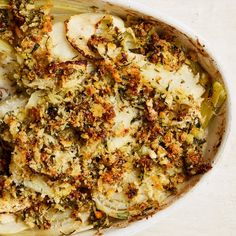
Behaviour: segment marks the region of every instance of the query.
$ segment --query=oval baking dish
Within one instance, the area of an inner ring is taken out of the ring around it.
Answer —
[[[212,114],[206,118],[207,128],[207,133],[202,144],[202,139],[195,139],[195,135],[200,136],[198,128],[189,135],[183,139],[187,142],[198,142],[198,146],[204,144],[204,161],[210,165],[202,165],[200,169],[195,170],[192,166],[194,165],[194,159],[191,165],[187,163],[183,165],[188,165],[189,177],[175,190],[174,194],[169,196],[162,204],[149,209],[149,208],[140,204],[140,208],[144,207],[143,214],[138,213],[136,217],[129,217],[126,208],[120,198],[113,201],[103,195],[96,194],[92,193],[92,199],[96,204],[97,209],[94,209],[93,217],[98,221],[100,218],[104,220],[101,224],[105,226],[109,226],[109,229],[104,229],[104,233],[115,235],[120,233],[130,235],[136,224],[140,229],[145,227],[146,221],[146,217],[154,214],[152,221],[160,215],[168,211],[168,207],[184,195],[191,189],[208,173],[204,173],[212,168],[217,162],[223,150],[229,130],[230,112],[229,96],[227,90],[227,85],[219,66],[205,44],[193,33],[183,27],[175,21],[170,19],[154,9],[149,8],[134,2],[128,2],[120,0],[115,1],[90,0],[92,1],[80,0],[73,1],[71,0],[57,1],[52,1],[52,14],[54,18],[54,24],[57,30],[61,31],[59,23],[56,27],[56,23],[65,21],[66,29],[66,35],[67,39],[76,51],[77,50],[84,58],[75,63],[71,60],[56,64],[51,63],[48,68],[49,72],[60,76],[69,65],[66,77],[73,70],[86,70],[86,73],[91,73],[90,61],[98,60],[96,65],[100,63],[101,58],[97,56],[97,50],[100,55],[108,54],[109,48],[95,48],[96,44],[102,37],[93,38],[90,34],[92,40],[84,43],[80,37],[77,42],[75,39],[78,30],[87,30],[86,36],[89,32],[90,26],[86,27],[86,24],[91,24],[95,18],[97,21],[96,25],[103,20],[109,22],[110,18],[101,18],[101,16],[111,15],[115,17],[112,19],[116,29],[118,28],[122,33],[123,28],[126,29],[120,19],[135,21],[139,19],[144,22],[150,22],[151,25],[157,25],[157,35],[165,35],[164,38],[169,38],[173,39],[174,43],[191,57],[190,64],[192,71],[197,70],[197,73],[202,70],[204,75],[210,75],[206,78],[211,80],[211,88],[208,89],[208,97],[211,101],[205,104],[205,109],[211,109]],[[20,176],[17,180],[19,186],[22,184],[31,189],[53,198],[58,205],[62,198],[58,200],[47,186],[42,183],[40,178],[36,176],[33,184],[29,181],[22,180]],[[33,115],[34,122],[37,118],[38,114],[34,108],[35,100],[44,95],[44,85],[40,85],[38,90],[31,92],[35,88],[22,80],[20,83],[29,88],[27,91],[31,96],[28,102],[22,102]],[[149,169],[152,164],[160,153],[156,154],[152,149],[143,145],[139,152],[145,159],[137,163],[137,168]],[[76,223],[70,221],[71,212],[64,211],[59,217],[69,219],[62,222],[64,229],[74,229],[65,232],[67,234],[79,233],[76,229]],[[51,230],[27,230],[13,235],[49,235],[58,234],[58,232]],[[153,101],[151,100],[145,101],[149,115],[146,120],[153,122],[153,111],[155,116]],[[94,117],[98,117],[98,121],[102,117],[105,112],[101,105],[86,108],[93,110]],[[111,152],[118,149],[120,140],[114,139],[107,141],[106,145]],[[4,218],[0,213],[0,233],[1,227],[5,224],[8,228],[12,223],[11,216]],[[63,195],[65,191],[76,191],[73,186],[68,190],[67,183],[63,184],[60,183],[59,190],[53,189]],[[91,235],[95,233],[92,226],[86,224],[82,227],[83,235]],[[59,113],[59,109],[55,106],[46,107],[48,116],[52,117]],[[134,188],[131,182],[129,184],[129,193],[127,193],[128,198],[135,196],[139,190]],[[17,176],[23,175],[16,165],[11,164],[10,171]],[[68,50],[64,47],[56,46],[53,53],[59,57],[62,50]],[[110,64],[102,68],[109,68],[110,72],[115,79],[117,83],[120,83],[120,77],[113,73]],[[104,216],[108,212],[109,217],[114,218],[114,223],[106,225]],[[76,128],[76,135],[81,135],[83,140],[89,140],[88,133],[82,134]],[[74,82],[69,83],[60,81],[68,90],[72,87]],[[71,48],[68,52],[63,54],[65,58],[75,55]],[[59,37],[52,33],[50,37],[54,37],[58,45],[62,45]],[[133,120],[130,123],[138,121],[131,115],[121,119]],[[130,43],[131,39],[129,38],[128,41],[131,53],[137,53]],[[163,147],[168,148],[174,153],[176,147],[175,144],[168,147],[164,145]],[[109,175],[104,175],[106,180],[109,184],[113,183]],[[118,90],[125,100],[124,90],[119,88]],[[0,7],[5,8],[7,4],[0,0]],[[129,71],[127,76],[133,79],[131,73],[138,73],[132,69],[129,75]],[[29,166],[38,174],[36,165]],[[40,45],[35,45],[32,52],[36,52]],[[105,118],[112,119],[114,115],[110,113]],[[128,37],[133,37],[132,32],[127,30]],[[8,124],[12,125],[5,116],[4,121]],[[87,191],[85,187],[80,187],[81,192]],[[123,165],[114,161],[111,165]],[[40,192],[39,188],[46,188],[45,192]],[[81,216],[80,220],[83,224],[83,217],[87,220],[86,216]],[[171,90],[171,86],[167,85],[166,91]],[[20,228],[25,226],[20,223],[16,226]],[[128,60],[124,54],[120,54],[124,56],[121,60]],[[181,106],[180,112],[186,108],[186,106]],[[6,114],[1,110],[0,117],[1,117]],[[196,128],[200,125],[196,118]],[[156,58],[152,57],[151,61],[155,63]],[[101,30],[103,30],[109,23],[105,26],[101,25]],[[68,139],[62,144],[66,147]],[[111,53],[108,58],[112,58],[113,54]],[[89,215],[89,222],[93,219]],[[125,226],[127,229],[118,229]],[[59,94],[54,100],[59,99]],[[193,94],[197,94],[197,91],[193,91]],[[223,99],[220,105],[219,99]],[[109,165],[108,170],[113,169]],[[114,205],[119,205],[119,207],[113,206],[112,201]],[[92,94],[91,86],[89,92]],[[52,218],[54,212],[50,213]],[[115,155],[120,154],[114,151]],[[48,87],[52,86],[48,82]],[[138,109],[142,109],[141,104]],[[55,104],[60,103],[56,100]],[[2,49],[0,44],[0,53]],[[171,71],[173,68],[167,68]],[[45,175],[50,174],[42,172]],[[38,182],[38,186],[31,186],[37,184]],[[158,185],[157,188],[163,188]],[[134,222],[138,220],[142,220],[139,222]],[[84,27],[80,26],[85,23]],[[74,227],[70,226],[75,223]],[[124,75],[122,79],[126,79]],[[197,90],[197,86],[193,88]],[[100,182],[101,186],[104,182]],[[92,16],[87,13],[92,13]],[[192,63],[193,60],[197,63]],[[42,91],[37,91],[42,88]],[[217,95],[214,94],[217,90]],[[108,94],[109,88],[106,92]],[[158,100],[159,104],[162,103]],[[130,139],[127,143],[131,142]],[[113,101],[115,105],[117,103]]]

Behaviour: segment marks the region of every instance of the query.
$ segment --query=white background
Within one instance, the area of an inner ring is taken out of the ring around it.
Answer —
[[[215,51],[216,58],[222,66],[225,73],[225,77],[229,85],[233,112],[231,133],[221,160],[214,168],[204,182],[199,185],[178,207],[176,207],[163,216],[155,223],[145,230],[134,236],[180,236],[236,236],[236,124],[236,115],[234,107],[236,108],[235,100],[236,94],[236,0],[135,0],[160,11],[179,21],[205,39],[211,50]]]

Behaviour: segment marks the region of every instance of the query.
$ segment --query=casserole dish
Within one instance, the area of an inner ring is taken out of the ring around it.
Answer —
[[[164,32],[172,37],[174,37],[176,42],[180,43],[182,47],[194,52],[197,56],[197,60],[201,65],[210,75],[215,81],[219,81],[223,85],[224,81],[217,65],[215,62],[205,49],[205,46],[202,46],[198,39],[194,36],[183,33],[183,30],[176,25],[172,25],[170,22],[159,15],[158,17],[154,16],[148,10],[146,11],[142,9],[142,13],[138,12],[134,3],[131,8],[124,5],[126,4],[118,3],[117,0],[114,6],[112,2],[94,1],[87,2],[85,1],[58,1],[53,3],[53,13],[55,16],[55,21],[62,19],[65,19],[69,16],[74,14],[91,12],[111,14],[124,18],[129,15],[153,22],[155,22],[158,26],[159,33]],[[216,112],[218,113],[210,123],[208,130],[206,149],[204,156],[204,158],[210,162],[215,162],[217,159],[218,148],[221,147],[221,143],[227,129],[228,109],[227,102]],[[184,184],[175,196],[169,198],[167,203],[160,208],[164,208],[181,196],[191,188],[201,179],[201,175],[196,175]],[[128,222],[118,222],[115,226],[121,226]]]

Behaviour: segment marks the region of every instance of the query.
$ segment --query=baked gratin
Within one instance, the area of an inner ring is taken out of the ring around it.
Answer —
[[[203,174],[211,168],[211,163],[204,158],[204,154],[208,124],[226,98],[226,94],[223,85],[212,78],[199,64],[195,53],[182,47],[174,38],[158,30],[158,23],[128,16],[125,20],[113,15],[95,12],[72,15],[68,17],[56,17],[51,12],[52,4],[47,2],[26,0],[10,0],[5,8],[0,9],[0,235],[15,234],[23,231],[34,232],[40,235],[66,235],[93,228],[100,229],[112,226],[118,222],[128,222],[147,217],[162,208],[170,198],[178,194],[183,184],[195,175]]]

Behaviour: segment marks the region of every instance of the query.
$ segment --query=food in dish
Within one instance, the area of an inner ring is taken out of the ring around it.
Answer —
[[[226,95],[223,85],[212,78],[199,64],[195,53],[184,48],[165,32],[159,33],[157,22],[131,17],[123,19],[117,16],[103,13],[93,12],[71,15],[62,20],[51,13],[52,5],[39,2],[9,0],[9,8],[0,10],[0,80],[1,90],[0,117],[1,121],[0,170],[0,234],[10,234],[28,230],[53,235],[76,233],[83,230],[109,227],[119,220],[127,222],[146,217],[161,209],[168,201],[168,199],[181,191],[181,186],[193,176],[204,173],[211,168],[211,163],[204,158],[204,154],[208,124],[226,99]]]

